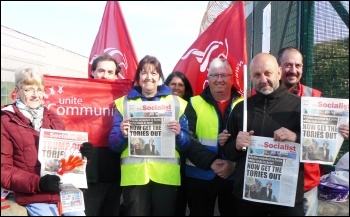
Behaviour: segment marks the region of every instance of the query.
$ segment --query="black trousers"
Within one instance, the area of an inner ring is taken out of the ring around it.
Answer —
[[[190,212],[190,216],[213,216],[215,208],[216,200],[218,203],[218,208],[221,216],[235,216],[235,200],[233,194],[234,182],[233,180],[223,179],[215,175],[215,178],[211,180],[204,180],[187,177],[186,180],[186,188],[188,199],[188,205]]]
[[[292,207],[276,205],[261,203],[254,202],[236,198],[236,203],[237,215],[240,216],[304,216],[303,203],[299,203]]]
[[[100,182],[96,183],[88,183],[88,189],[83,189],[84,196],[85,210],[86,216],[119,216],[120,206],[120,201],[122,190],[119,182]]]
[[[156,183],[151,181],[145,185],[135,186],[123,186],[123,196],[125,207],[125,215],[128,216],[172,216],[174,215],[176,196],[177,186],[167,185]]]

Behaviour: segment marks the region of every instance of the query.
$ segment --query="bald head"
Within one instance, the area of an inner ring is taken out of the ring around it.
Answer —
[[[271,93],[279,87],[279,81],[281,77],[281,72],[276,59],[273,55],[266,53],[259,53],[251,60],[250,67],[250,72],[251,80],[256,90],[266,95]]]

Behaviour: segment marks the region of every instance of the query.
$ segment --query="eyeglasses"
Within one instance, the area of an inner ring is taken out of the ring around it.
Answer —
[[[27,88],[25,89],[21,89],[23,90],[25,94],[29,95],[33,95],[35,92],[39,95],[40,95],[44,94],[44,90],[40,89],[40,88],[36,90],[37,89],[31,88]]]
[[[221,78],[225,80],[226,79],[231,76],[233,75],[231,74],[212,74],[208,76],[216,80],[221,76]]]

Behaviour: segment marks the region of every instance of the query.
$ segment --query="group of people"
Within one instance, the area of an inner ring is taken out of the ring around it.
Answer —
[[[155,145],[154,143],[154,139],[150,138],[152,139],[149,139],[149,142],[143,145],[138,142],[137,141],[134,145],[133,143],[131,148],[133,149],[131,153],[133,154],[131,155],[160,155],[159,151],[157,150]]]
[[[249,146],[251,135],[269,137],[277,141],[288,141],[300,143],[300,97],[305,95],[320,96],[320,92],[300,84],[303,66],[301,53],[295,48],[289,47],[281,50],[277,58],[268,53],[259,53],[251,60],[249,68],[251,80],[256,93],[247,99],[247,131],[243,131],[243,99],[233,86],[233,68],[225,58],[215,58],[210,61],[207,78],[208,84],[200,95],[194,96],[190,83],[182,72],[172,72],[165,81],[160,62],[156,57],[147,55],[140,60],[133,81],[133,86],[130,92],[114,101],[115,111],[108,141],[108,147],[97,147],[86,141],[79,151],[90,160],[86,168],[88,188],[84,190],[85,212],[71,212],[64,215],[106,215],[119,216],[122,196],[125,216],[161,215],[166,216],[178,215],[185,216],[187,207],[191,216],[204,215],[213,216],[217,201],[220,215],[236,215],[240,216],[261,215],[279,215],[294,216],[317,215],[317,187],[320,177],[320,164],[301,163],[299,169],[295,206],[291,207],[254,202],[243,199],[245,161],[247,153],[244,149]],[[40,164],[37,151],[40,128],[64,130],[64,125],[58,115],[47,109],[43,104],[45,83],[43,75],[29,68],[16,73],[15,82],[17,98],[14,103],[1,109],[1,186],[15,192],[16,203],[26,207],[29,215],[58,215],[59,189],[60,177],[55,175],[40,176]],[[174,133],[175,147],[175,158],[132,157],[137,153],[136,143],[133,150],[129,150],[128,137],[130,122],[125,106],[128,101],[136,102],[147,101],[173,101],[176,108],[175,120],[169,121],[168,128]],[[109,55],[103,55],[93,60],[91,77],[98,79],[117,79],[120,68],[116,60]],[[272,190],[271,183],[267,183],[266,191],[261,189],[259,197],[271,201]],[[339,126],[339,132],[348,140],[349,124]],[[251,189],[249,196],[253,198],[254,193]]]
[[[273,195],[272,183],[271,181],[267,181],[266,184],[266,186],[261,188],[260,191],[257,187],[256,184],[253,184],[249,186],[247,192],[246,190],[245,196],[249,198],[261,200],[272,201],[272,193]]]
[[[329,146],[329,142],[326,140],[323,141],[321,146],[318,145],[318,142],[313,139],[305,141],[304,144],[304,150],[302,158],[305,160],[316,161],[333,161],[333,157],[330,154]]]

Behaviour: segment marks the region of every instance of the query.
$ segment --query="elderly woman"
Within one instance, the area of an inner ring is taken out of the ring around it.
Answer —
[[[123,189],[123,197],[125,204],[126,216],[152,216],[156,215],[169,216],[174,215],[175,203],[177,188],[180,184],[180,163],[178,151],[184,151],[189,147],[190,136],[188,132],[188,123],[184,113],[186,101],[177,96],[173,96],[170,88],[164,84],[159,85],[160,81],[164,82],[164,78],[161,65],[157,58],[147,55],[139,62],[134,80],[134,87],[127,95],[115,100],[117,110],[114,114],[112,128],[109,137],[109,146],[113,151],[121,153],[121,185]],[[168,127],[174,134],[175,144],[175,158],[153,158],[147,157],[141,158],[137,158],[129,156],[128,138],[128,131],[130,127],[130,119],[125,112],[127,108],[125,106],[127,101],[139,102],[144,101],[173,101],[175,106],[179,108],[178,113],[175,117],[175,120],[169,122]]]
[[[60,177],[56,175],[46,175],[40,178],[40,169],[41,165],[38,159],[38,155],[39,133],[41,128],[64,130],[64,125],[58,115],[50,111],[43,105],[43,101],[45,84],[43,75],[31,68],[27,68],[15,73],[15,85],[16,99],[13,104],[7,105],[1,109],[1,186],[14,192],[16,202],[21,205],[26,207],[29,215],[34,216],[58,216],[58,202],[60,201],[59,188]],[[80,212],[73,212],[64,214],[66,215],[80,216],[86,214],[82,211]]]

